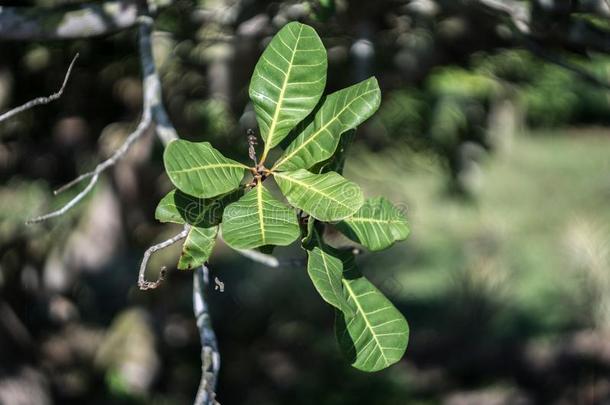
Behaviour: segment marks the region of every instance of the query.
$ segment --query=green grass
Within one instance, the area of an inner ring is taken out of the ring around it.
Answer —
[[[570,267],[566,244],[572,225],[584,220],[610,235],[610,212],[607,206],[610,195],[610,138],[599,132],[590,130],[531,134],[516,137],[510,151],[489,157],[482,165],[483,183],[473,203],[449,197],[444,193],[446,177],[441,167],[432,159],[413,154],[401,147],[375,156],[357,149],[351,152],[345,175],[361,184],[367,196],[386,195],[396,204],[405,207],[413,231],[409,239],[380,255],[368,255],[363,259],[366,273],[381,280],[390,273],[397,284],[386,289],[395,298],[409,302],[406,308],[433,303],[456,312],[471,310],[465,302],[490,303],[492,332],[502,335],[550,334],[576,326],[581,318],[575,300],[582,292]],[[430,326],[439,321],[422,315],[421,322]]]

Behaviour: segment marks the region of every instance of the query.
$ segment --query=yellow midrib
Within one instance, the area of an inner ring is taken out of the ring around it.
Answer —
[[[266,243],[266,238],[264,222],[263,207],[263,202],[262,198],[263,188],[262,184],[257,185],[257,203],[259,220],[262,240],[263,243]]]
[[[279,96],[278,101],[276,105],[276,109],[273,116],[267,139],[261,160],[261,165],[265,160],[273,142],[274,133],[284,99],[285,93],[296,53],[297,48],[299,43],[303,27],[301,24],[298,35],[296,37],[296,41],[292,53],[290,61]]]
[[[389,362],[383,351],[382,346],[379,341],[376,335],[372,326],[368,320],[366,314],[356,297],[356,295],[349,285],[349,283],[345,279],[341,279],[348,292],[352,298],[357,307],[359,312],[361,313],[366,325],[374,339],[376,344],[379,349],[381,355],[385,361],[385,365],[389,365]]]
[[[315,132],[293,151],[284,157],[281,158],[276,162],[271,170],[273,170],[294,156],[307,145],[314,140],[327,128],[338,119],[339,116],[355,102],[371,92],[374,92],[374,90],[370,90],[363,93],[356,98],[351,101],[342,108],[339,112],[334,115],[332,119],[328,121],[325,125]]]

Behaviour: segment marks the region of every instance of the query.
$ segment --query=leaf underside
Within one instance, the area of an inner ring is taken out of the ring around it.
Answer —
[[[274,177],[279,187],[288,200],[290,204],[304,211],[320,221],[337,221],[353,215],[363,203],[363,197],[362,192],[358,185],[333,172],[322,174],[314,174],[302,169],[294,171],[274,173]]]
[[[274,169],[282,171],[301,169],[308,169],[317,163],[326,160],[332,156],[336,149],[342,134],[351,129],[355,128],[371,116],[379,107],[381,96],[377,80],[372,77],[357,84],[338,91],[325,98],[320,108],[316,111],[314,119],[310,122],[304,121],[298,125],[296,129],[299,134],[286,149],[283,154],[274,165]]]
[[[227,244],[236,249],[247,249],[271,245],[285,246],[293,242],[299,237],[300,231],[295,210],[274,198],[272,194],[261,184],[257,186],[248,192],[238,201],[229,205],[224,212],[221,228],[223,237]]]
[[[283,27],[268,45],[256,65],[249,88],[249,94],[254,106],[261,135],[265,143],[265,152],[279,144],[295,125],[302,120],[314,109],[323,93],[326,83],[327,57],[325,49],[318,35],[313,28],[296,22],[292,22]]]
[[[205,198],[215,197],[233,190],[237,188],[244,176],[247,166],[225,157],[208,142],[195,143],[183,140],[174,140],[166,148],[164,154],[164,161],[167,174],[174,185],[183,192],[194,197]]]
[[[337,228],[344,234],[352,240],[361,244],[372,251],[378,251],[388,248],[396,242],[406,239],[409,234],[409,229],[407,221],[402,212],[386,199],[382,197],[368,199],[356,213],[337,224]]]

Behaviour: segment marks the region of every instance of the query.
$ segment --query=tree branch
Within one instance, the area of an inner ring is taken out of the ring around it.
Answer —
[[[193,306],[200,337],[202,349],[201,353],[202,367],[202,374],[194,405],[213,405],[217,404],[215,391],[220,367],[220,354],[218,349],[217,340],[212,326],[205,295],[205,290],[208,284],[209,269],[204,265],[194,271],[193,288]]]
[[[158,244],[152,246],[145,251],[140,267],[138,279],[138,285],[141,290],[155,289],[164,281],[166,273],[166,269],[162,268],[157,280],[152,282],[145,279],[146,268],[149,260],[152,254],[173,244],[187,237],[190,228],[187,224],[180,233]]]
[[[247,250],[233,249],[238,253],[243,256],[253,261],[260,263],[269,267],[276,268],[280,266],[280,262],[275,256],[269,255],[253,250]]]

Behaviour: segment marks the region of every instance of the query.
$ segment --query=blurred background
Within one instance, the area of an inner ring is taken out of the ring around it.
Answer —
[[[269,39],[283,24],[297,19],[315,26],[329,51],[328,92],[376,75],[384,96],[379,112],[358,130],[348,156],[345,176],[359,183],[368,197],[384,195],[406,210],[412,231],[409,239],[379,254],[364,253],[358,258],[364,273],[395,303],[411,324],[411,338],[404,361],[382,372],[368,375],[351,368],[342,358],[334,341],[333,312],[317,295],[301,261],[306,255],[297,247],[276,250],[286,264],[275,270],[246,260],[219,243],[210,262],[211,277],[224,282],[224,292],[209,288],[210,307],[223,361],[217,396],[222,404],[601,404],[610,402],[610,94],[606,82],[610,82],[610,40],[603,36],[610,25],[596,15],[535,8],[544,2],[519,2],[534,8],[535,41],[521,39],[507,18],[469,1],[329,1],[178,0],[158,11],[154,44],[168,113],[182,138],[211,142],[227,156],[247,160],[246,129],[256,125],[246,92],[253,67]],[[81,54],[62,99],[26,112],[0,125],[0,404],[190,404],[200,379],[200,344],[192,310],[192,273],[175,270],[179,246],[158,253],[149,264],[151,273],[168,265],[169,278],[158,290],[140,292],[135,283],[143,250],[177,232],[177,228],[154,221],[154,206],[172,186],[163,171],[162,147],[152,135],[141,140],[101,181],[87,200],[62,218],[27,227],[23,221],[60,206],[79,190],[54,197],[51,191],[92,167],[118,147],[138,122],[142,99],[135,28],[95,39],[45,42],[0,42],[0,112],[57,89],[75,52]],[[570,42],[564,36],[574,26],[592,30],[606,43]],[[53,7],[79,0],[15,0],[0,4]]]

